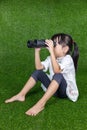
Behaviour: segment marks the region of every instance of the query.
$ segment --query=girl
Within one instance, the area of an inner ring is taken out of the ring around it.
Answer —
[[[78,90],[76,83],[75,76],[75,70],[77,70],[77,65],[79,54],[77,44],[73,41],[71,36],[67,34],[61,33],[60,33],[52,36],[51,40],[46,40],[45,43],[48,47],[46,48],[49,50],[50,56],[47,57],[46,60],[41,62],[40,57],[40,48],[35,48],[35,63],[36,69],[27,82],[21,91],[16,95],[11,98],[6,100],[5,103],[9,103],[15,101],[25,101],[25,97],[26,95],[30,90],[37,82],[38,80],[41,81],[42,85],[42,87],[45,91],[45,93],[39,101],[31,108],[26,112],[27,115],[34,116],[36,115],[44,109],[45,105],[47,102],[53,95],[60,98],[68,98],[74,102],[77,101],[79,93]],[[49,68],[49,70],[50,75],[49,76],[45,73]],[[53,43],[54,41],[56,44],[56,46],[54,48]]]

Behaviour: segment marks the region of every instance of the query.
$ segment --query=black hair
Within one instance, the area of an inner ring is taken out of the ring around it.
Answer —
[[[61,33],[57,33],[59,34],[54,34],[51,39],[54,41],[58,36],[58,43],[62,45],[62,46],[66,46],[66,44],[69,48],[68,52],[66,53],[69,54],[73,57],[72,58],[74,63],[75,69],[76,70],[77,70],[79,55],[79,50],[77,45],[76,42],[74,42],[71,36],[67,34]]]

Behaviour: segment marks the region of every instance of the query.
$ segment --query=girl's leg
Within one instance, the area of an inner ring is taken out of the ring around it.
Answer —
[[[53,79],[51,83],[50,83],[46,92],[40,100],[31,108],[25,113],[28,115],[34,115],[34,116],[38,114],[39,112],[43,110],[46,103],[52,96],[52,95],[62,98],[66,98],[67,97],[66,94],[66,90],[67,84],[62,74],[60,72],[59,74],[55,74],[53,77]]]
[[[9,103],[15,101],[24,101],[25,100],[25,96],[27,93],[27,91],[28,93],[30,89],[35,85],[38,80],[42,82],[46,87],[48,87],[50,83],[50,81],[46,74],[41,70],[38,70],[34,71],[34,72],[29,79],[23,88],[18,94],[14,96],[9,99],[6,100],[5,103]]]
[[[35,78],[34,80],[31,76],[23,88],[18,94],[14,96],[9,99],[5,100],[5,103],[9,103],[15,101],[24,101],[25,100],[25,96],[27,93],[36,83]]]
[[[46,103],[54,94],[57,90],[59,86],[59,84],[54,80],[53,79],[49,86],[46,92],[40,100],[31,108],[25,113],[28,115],[35,116],[36,115],[41,111],[43,110]]]

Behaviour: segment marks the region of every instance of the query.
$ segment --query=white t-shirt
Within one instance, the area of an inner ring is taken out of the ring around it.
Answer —
[[[73,61],[71,56],[70,55],[66,55],[66,56],[59,58],[56,59],[58,63],[59,64],[62,71],[61,73],[62,73],[67,83],[66,93],[69,99],[73,101],[73,102],[77,101],[79,94],[78,89],[76,83],[75,74],[75,70]],[[54,74],[53,70],[50,56],[48,56],[45,61],[43,61],[41,62],[45,69],[43,71],[47,72],[45,71],[49,70],[49,77],[51,80]]]

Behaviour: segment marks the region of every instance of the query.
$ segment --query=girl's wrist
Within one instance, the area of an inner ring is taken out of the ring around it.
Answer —
[[[53,55],[54,55],[54,51],[53,47],[50,51],[50,54]]]
[[[40,49],[39,48],[35,48],[35,53],[39,53],[40,51]]]

